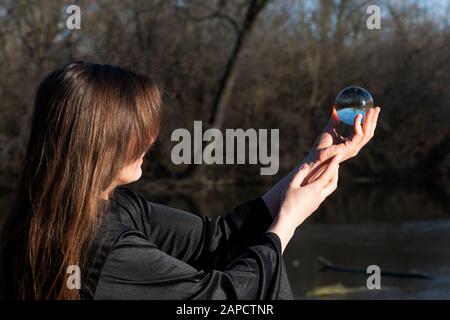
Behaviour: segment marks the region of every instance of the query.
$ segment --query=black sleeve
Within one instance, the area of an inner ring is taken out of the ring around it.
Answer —
[[[153,243],[147,240],[144,235],[131,231],[123,234],[115,244],[104,264],[95,294],[95,299],[257,299],[278,299],[280,294],[280,284],[283,280],[283,268],[280,239],[276,234],[268,232],[261,235],[260,239],[244,250],[223,270],[203,269],[197,269],[190,265],[163,252]]]
[[[133,224],[138,226],[141,232],[162,251],[197,268],[223,269],[243,250],[256,241],[267,231],[273,221],[272,217],[263,200],[259,198],[248,201],[238,206],[231,212],[223,216],[212,218],[154,203],[148,201],[138,194],[126,188],[121,188],[121,192],[127,195],[124,198],[126,202],[125,206],[133,217]]]
[[[213,218],[194,214],[165,206],[147,202],[150,214],[149,220],[150,226],[149,240],[156,244],[161,250],[198,268],[213,268],[222,269],[247,247],[259,239],[268,229],[272,222],[272,218],[261,197],[242,204],[226,215]]]

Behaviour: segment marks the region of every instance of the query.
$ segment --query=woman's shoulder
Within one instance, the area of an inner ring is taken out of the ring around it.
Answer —
[[[123,186],[116,187],[111,197],[112,207],[116,212],[119,206],[119,211],[123,210],[127,211],[129,215],[136,216],[136,215],[140,216],[142,215],[144,220],[149,219],[150,216],[154,214],[163,212],[164,213],[170,212],[187,213],[186,211],[180,209],[176,209],[163,204],[158,203],[147,199],[139,193],[135,191],[130,188]]]
[[[118,186],[120,187],[116,187],[111,196],[110,206],[112,211],[126,211],[130,215],[134,216],[138,215],[139,216],[147,213],[148,209],[148,201],[139,194],[131,189],[123,186]]]
[[[111,195],[111,199],[114,201],[122,203],[131,203],[138,202],[142,201],[142,196],[137,193],[131,189],[127,187],[123,186],[119,186],[114,189],[114,190]]]
[[[83,277],[83,289],[81,293],[84,299],[92,299],[104,264],[110,253],[117,244],[131,237],[147,239],[146,230],[142,223],[141,213],[139,207],[140,196],[128,188],[122,187],[118,187],[113,192],[110,197],[109,205],[106,214],[102,216],[98,229],[87,250],[88,254],[85,263]]]

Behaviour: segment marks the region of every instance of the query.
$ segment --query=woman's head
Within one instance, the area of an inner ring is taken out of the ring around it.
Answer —
[[[25,278],[24,296],[34,298],[76,298],[79,293],[65,289],[66,266],[82,263],[82,252],[96,228],[105,204],[101,199],[106,198],[115,186],[138,180],[141,174],[142,158],[158,136],[160,120],[160,93],[153,81],[145,76],[114,66],[73,61],[47,76],[40,85],[37,93],[31,131],[24,163],[19,196],[20,205],[25,208],[29,219],[27,261],[28,273]]]
[[[43,146],[33,153],[52,161],[54,165],[73,165],[69,169],[78,169],[90,166],[91,177],[102,183],[99,187],[103,190],[112,183],[111,178],[119,173],[121,169],[140,160],[155,140],[159,130],[160,116],[160,93],[153,81],[146,77],[115,66],[78,62],[74,62],[66,65],[50,74],[40,85],[37,95],[33,120],[32,134],[30,140],[34,146]],[[45,151],[51,152],[47,157],[41,154]]]

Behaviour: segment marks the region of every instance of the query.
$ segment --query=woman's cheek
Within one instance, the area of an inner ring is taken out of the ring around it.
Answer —
[[[142,170],[141,166],[138,166],[136,170],[136,175],[135,173],[136,180],[140,178],[142,175]]]
[[[139,179],[141,177],[142,173],[141,165],[142,163],[140,160],[133,168],[132,166],[133,170],[132,170],[129,175],[129,179],[133,181],[135,181]]]
[[[123,169],[120,174],[119,179],[119,184],[125,184],[133,182],[137,180],[141,177],[142,173],[141,164],[142,166],[142,159],[141,161],[137,161],[134,165],[131,165]]]

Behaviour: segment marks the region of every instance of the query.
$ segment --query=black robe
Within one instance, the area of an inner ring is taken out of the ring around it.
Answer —
[[[85,299],[250,299],[254,300],[267,299],[293,299],[281,252],[281,242],[277,235],[267,231],[272,222],[272,216],[261,198],[254,199],[239,206],[227,215],[215,218],[202,216],[150,202],[126,187],[117,187],[109,202],[109,209],[98,233],[88,252],[88,262],[82,268],[82,280],[81,297]]]

